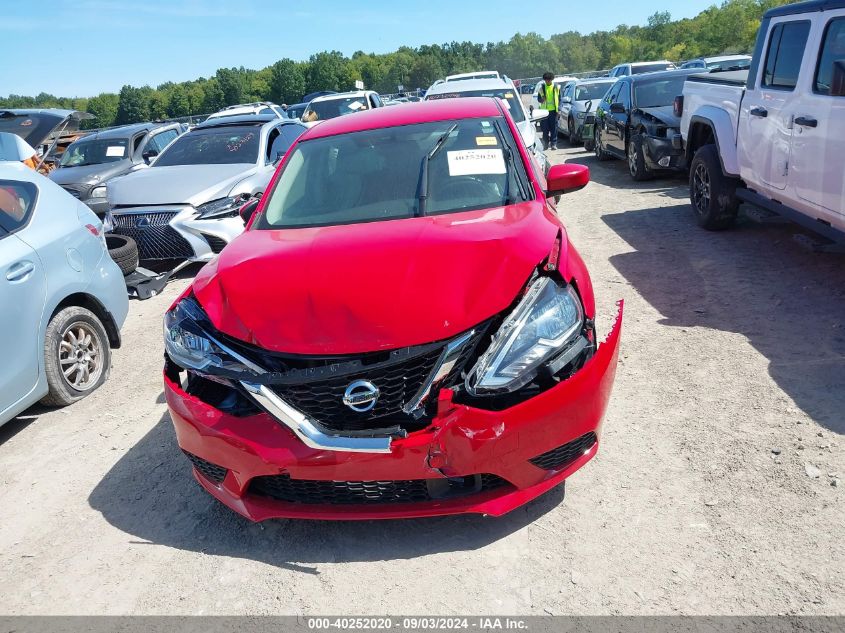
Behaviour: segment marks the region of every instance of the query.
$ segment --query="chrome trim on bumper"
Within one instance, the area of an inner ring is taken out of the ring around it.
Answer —
[[[402,407],[403,412],[418,418],[423,414],[423,405],[429,396],[434,386],[450,374],[459,357],[464,345],[475,336],[476,331],[472,330],[455,339],[446,346],[431,373],[412,399]]]
[[[281,423],[291,429],[301,441],[311,448],[319,450],[327,450],[343,452],[378,453],[390,453],[391,437],[353,437],[330,435],[323,431],[316,422],[312,421],[277,395],[266,386],[244,381],[239,382],[263,408]]]

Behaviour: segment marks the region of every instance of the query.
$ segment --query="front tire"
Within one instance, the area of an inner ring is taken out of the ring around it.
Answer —
[[[583,141],[577,134],[575,130],[575,125],[573,117],[569,117],[568,124],[568,140],[571,145],[580,145]]]
[[[50,321],[46,331],[44,351],[45,357],[45,371],[49,392],[40,402],[47,406],[65,406],[83,398],[101,386],[108,377],[111,362],[109,342],[104,326],[95,314],[82,307],[72,306],[60,310]]]
[[[627,150],[629,173],[634,181],[644,181],[653,178],[653,173],[646,167],[642,139],[640,135],[635,135],[630,139]]]
[[[697,150],[690,166],[690,199],[699,225],[708,230],[722,230],[730,227],[736,220],[739,204],[735,194],[738,182],[734,179],[724,176],[716,147],[713,143],[703,146]]]

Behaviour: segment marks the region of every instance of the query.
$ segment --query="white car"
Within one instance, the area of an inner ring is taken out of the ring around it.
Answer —
[[[315,98],[310,102],[301,116],[301,120],[306,126],[310,127],[322,121],[354,113],[382,107],[385,105],[378,93],[368,90],[360,90],[326,95]]]
[[[254,102],[254,103],[234,105],[226,107],[215,113],[208,116],[206,120],[211,120],[225,117],[247,115],[260,115],[271,114],[275,115],[279,118],[288,118],[283,109],[279,106],[270,102]]]
[[[496,71],[475,71],[477,72],[472,72],[449,75],[445,78],[446,82],[458,81],[470,79],[500,79],[500,74]]]
[[[718,70],[722,71],[747,69],[750,65],[751,57],[747,55],[729,55],[725,56],[707,57],[690,60],[684,63],[680,69],[699,68],[710,71]]]
[[[425,101],[451,98],[481,96],[500,98],[510,112],[511,116],[516,124],[525,147],[535,156],[544,173],[548,172],[549,164],[542,147],[542,140],[537,134],[534,123],[520,98],[519,92],[507,75],[499,78],[487,79],[467,79],[458,81],[442,82],[437,82],[430,87],[426,94]]]
[[[676,67],[673,63],[667,60],[658,60],[659,61],[625,63],[621,64],[614,67],[609,74],[610,77],[621,77],[651,72],[656,72],[675,69]]]

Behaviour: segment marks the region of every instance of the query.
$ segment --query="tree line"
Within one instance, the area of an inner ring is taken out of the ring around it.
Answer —
[[[573,30],[545,38],[535,33],[517,34],[506,42],[490,43],[455,42],[439,45],[424,45],[417,48],[404,47],[387,54],[356,52],[350,58],[337,51],[316,53],[305,62],[286,58],[260,70],[238,67],[218,69],[214,76],[179,83],[167,82],[156,87],[124,85],[118,94],[104,93],[87,98],[65,98],[43,93],[33,97],[12,94],[0,100],[0,108],[55,107],[85,110],[97,118],[84,123],[89,127],[101,127],[214,112],[228,105],[256,101],[271,101],[292,104],[300,101],[305,94],[320,90],[350,90],[357,79],[363,81],[366,87],[382,93],[394,93],[401,84],[408,90],[426,88],[436,79],[449,74],[484,69],[498,70],[514,78],[538,76],[547,70],[559,74],[605,69],[626,61],[667,59],[675,62],[702,56],[750,52],[763,13],[769,9],[795,0],[726,0],[719,6],[714,5],[692,18],[673,21],[669,12],[656,12],[643,27],[622,25],[611,31],[599,31],[584,35]]]

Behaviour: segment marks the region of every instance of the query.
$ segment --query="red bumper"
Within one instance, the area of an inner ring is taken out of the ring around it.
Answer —
[[[594,431],[598,437],[615,376],[622,319],[622,302],[610,335],[584,367],[565,382],[529,400],[502,411],[488,411],[455,404],[445,407],[428,428],[393,442],[390,454],[349,453],[309,449],[287,428],[265,413],[240,418],[227,415],[184,392],[180,385],[165,377],[165,394],[181,449],[229,471],[219,485],[195,471],[195,477],[208,492],[233,510],[254,521],[276,518],[359,519],[420,517],[464,513],[503,515],[558,485],[595,455],[599,442],[558,470],[546,470],[533,465],[529,460]],[[350,505],[314,505],[286,502],[250,493],[249,488],[253,477],[285,474],[294,480],[358,482],[433,479],[491,473],[505,480],[509,485],[456,498],[415,502]]]

